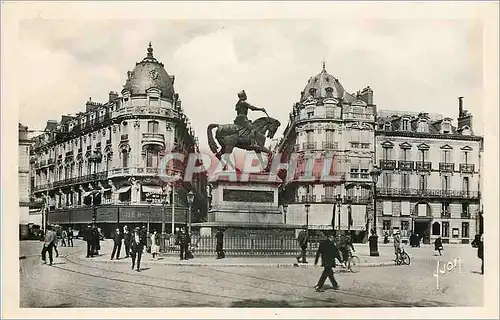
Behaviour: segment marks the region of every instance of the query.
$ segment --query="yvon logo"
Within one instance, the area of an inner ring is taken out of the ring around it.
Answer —
[[[443,264],[441,271],[440,268],[440,261],[438,260],[437,262],[436,273],[432,275],[437,278],[436,279],[436,287],[438,291],[439,289],[439,275],[442,274],[446,274],[446,272],[450,272],[457,268],[458,266],[458,273],[461,274],[462,259],[459,256],[452,261],[446,262],[448,263]]]

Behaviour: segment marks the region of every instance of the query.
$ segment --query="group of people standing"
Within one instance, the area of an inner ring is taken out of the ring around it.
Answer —
[[[59,257],[59,253],[57,248],[59,244],[59,239],[61,242],[61,247],[74,247],[73,240],[73,230],[70,228],[67,230],[58,226],[48,225],[47,230],[45,234],[43,239],[44,243],[41,254],[43,262],[46,263],[46,258],[47,252],[49,255],[49,265],[53,265],[53,252],[55,252],[57,257]]]
[[[96,225],[89,225],[84,229],[83,230],[83,239],[87,244],[87,253],[86,257],[89,258],[99,255],[100,245],[100,241],[103,237],[100,231],[97,227]]]

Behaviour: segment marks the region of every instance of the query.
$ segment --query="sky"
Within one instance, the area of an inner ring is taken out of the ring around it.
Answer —
[[[309,78],[320,72],[324,60],[328,72],[339,80],[346,90],[352,93],[369,86],[374,90],[374,102],[379,110],[418,111],[441,114],[454,118],[458,116],[458,97],[463,95],[465,108],[474,115],[474,131],[482,135],[482,77],[482,24],[474,20],[400,19],[266,20],[53,20],[22,20],[19,27],[19,50],[21,83],[19,121],[33,130],[42,130],[49,119],[60,120],[62,114],[74,114],[85,109],[85,102],[92,96],[92,101],[106,102],[109,90],[121,92],[129,70],[145,57],[148,43],[152,42],[155,57],[164,64],[169,75],[175,75],[175,90],[179,95],[202,146],[206,146],[206,126],[211,123],[232,123],[235,116],[234,106],[237,100],[237,93],[244,88],[252,105],[266,108],[270,116],[279,119],[282,125],[276,137],[285,129],[292,106],[297,101]],[[249,116],[250,120],[258,118],[262,114],[253,112]]]

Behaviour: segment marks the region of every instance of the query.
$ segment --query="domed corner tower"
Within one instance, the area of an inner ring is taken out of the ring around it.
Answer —
[[[349,231],[357,239],[362,239],[366,228],[366,209],[371,200],[371,179],[369,173],[373,163],[375,107],[373,103],[373,91],[368,87],[354,94],[347,92],[337,78],[328,73],[324,64],[320,73],[310,78],[301,94],[300,99],[294,106],[290,114],[290,121],[277,149],[285,159],[292,155],[298,160],[294,174],[289,174],[280,191],[281,202],[288,204],[288,216],[286,220],[288,224],[306,226],[311,230],[332,229],[332,222],[334,206],[340,195],[341,205],[335,205],[335,230],[339,230],[339,207],[340,209],[340,230]],[[353,219],[352,224],[348,224],[348,211]],[[309,214],[305,214],[307,203]]]
[[[127,79],[122,92],[128,92],[130,96],[142,96],[146,95],[150,89],[155,89],[159,92],[159,96],[171,102],[174,100],[175,91],[174,90],[174,81],[175,77],[168,74],[164,67],[164,64],[158,61],[153,55],[153,49],[151,43],[147,49],[147,55],[141,62],[137,62],[134,70],[127,73],[128,78]]]

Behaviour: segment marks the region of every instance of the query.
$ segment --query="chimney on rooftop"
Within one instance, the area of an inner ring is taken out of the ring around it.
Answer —
[[[458,97],[459,101],[459,117],[462,117],[463,113],[463,97]]]

